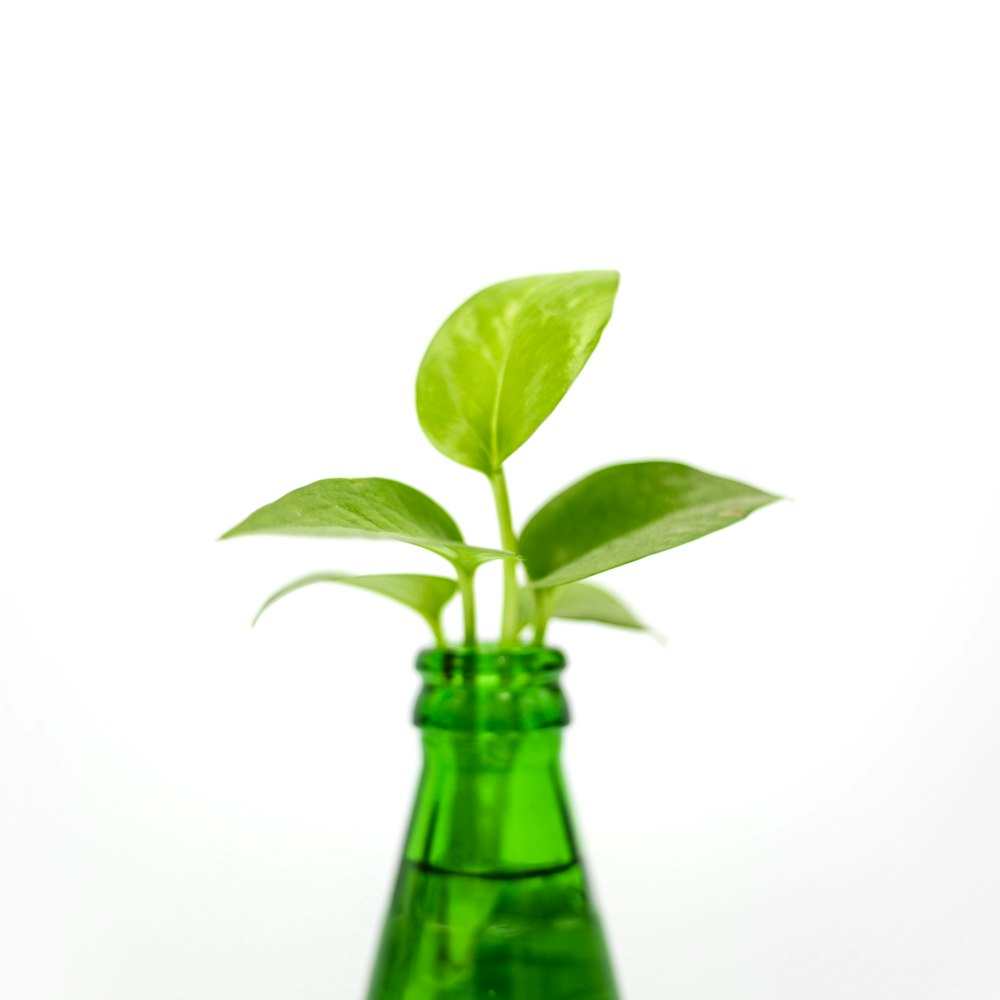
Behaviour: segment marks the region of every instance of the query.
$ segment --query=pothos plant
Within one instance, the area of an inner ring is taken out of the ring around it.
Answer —
[[[416,408],[421,427],[432,444],[447,457],[485,476],[491,487],[499,531],[499,548],[467,544],[454,519],[429,496],[404,483],[384,478],[330,478],[297,489],[257,510],[221,537],[263,534],[360,537],[401,541],[432,551],[451,564],[452,575],[314,573],[287,584],[267,600],[258,615],[280,598],[315,583],[338,583],[371,591],[405,604],[426,619],[439,646],[447,645],[441,611],[460,592],[464,615],[464,646],[478,644],[474,578],[479,566],[502,560],[504,587],[499,644],[506,647],[544,643],[550,618],[585,620],[632,629],[645,627],[620,600],[604,588],[584,582],[608,570],[694,540],[732,524],[779,498],[754,487],[671,461],[644,461],[609,466],[587,475],[547,502],[517,532],[512,517],[504,463],[528,440],[559,403],[586,364],[610,318],[619,282],[617,271],[588,271],[513,279],[491,286],[472,296],[447,319],[429,345],[416,377]]]

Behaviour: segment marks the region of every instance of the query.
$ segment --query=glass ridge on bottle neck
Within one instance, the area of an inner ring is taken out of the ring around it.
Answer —
[[[415,711],[415,724],[422,728],[471,733],[521,732],[565,726],[569,720],[568,706],[559,684],[559,676],[567,662],[559,650],[547,647],[510,647],[483,645],[428,650],[418,655],[417,666],[424,683]]]

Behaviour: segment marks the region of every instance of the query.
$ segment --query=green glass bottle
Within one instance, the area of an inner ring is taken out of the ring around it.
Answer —
[[[561,729],[568,723],[568,709],[557,679],[566,662],[558,651],[542,648],[502,649],[487,647],[470,650],[437,650],[421,654],[417,664],[425,682],[416,707],[416,724],[422,728],[425,761],[410,828],[367,1000],[618,1000],[608,953],[582,867],[560,765]]]

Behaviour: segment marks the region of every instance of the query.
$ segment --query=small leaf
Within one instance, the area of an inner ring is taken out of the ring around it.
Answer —
[[[317,536],[362,537],[403,541],[424,548],[469,567],[513,554],[465,545],[457,525],[444,509],[420,491],[397,481],[379,478],[341,479],[322,480],[295,490],[259,509],[223,535],[223,539],[252,534],[283,534]]]
[[[425,433],[435,447],[455,461],[490,475],[532,435],[559,403],[589,358],[610,318],[619,279],[617,271],[589,271],[514,279],[486,288],[469,299],[448,318],[430,344],[418,372],[416,394],[418,417]]]
[[[550,607],[551,617],[563,619],[596,622],[631,629],[646,630],[647,628],[621,600],[604,588],[589,583],[571,583],[554,589]]]
[[[546,588],[577,581],[644,557],[686,543],[737,522],[755,510],[780,498],[742,483],[710,475],[685,465],[669,462],[641,462],[608,467],[587,476],[543,506],[527,523],[520,537],[520,550],[533,586]]]
[[[562,619],[593,622],[631,629],[651,631],[619,598],[603,587],[587,583],[571,583],[551,589],[548,609],[549,617]],[[522,627],[530,622],[534,614],[534,588],[527,588],[521,591],[521,621]]]
[[[272,594],[259,610],[252,621],[254,625],[266,610],[278,600],[300,589],[318,583],[337,583],[371,591],[390,598],[415,610],[428,622],[439,644],[443,644],[440,626],[441,611],[455,594],[458,588],[457,581],[448,578],[417,574],[387,574],[354,576],[347,574],[331,572],[319,572],[299,578]]]

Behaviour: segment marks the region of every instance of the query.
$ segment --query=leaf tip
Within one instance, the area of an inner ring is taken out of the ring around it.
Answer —
[[[669,640],[667,636],[657,629],[649,626],[644,626],[644,630],[648,636],[654,640],[661,648],[666,649],[669,645]]]

